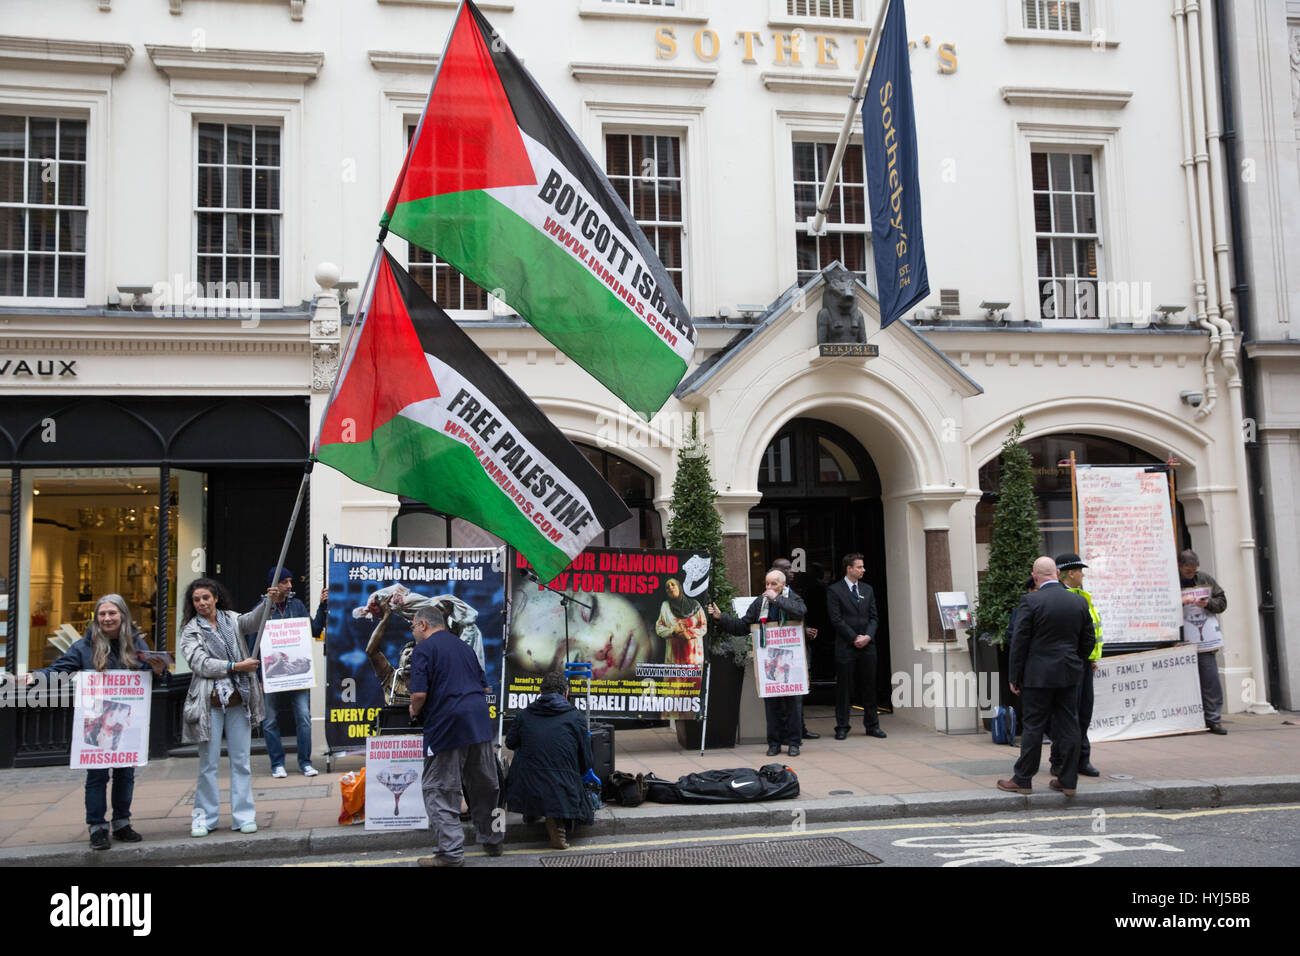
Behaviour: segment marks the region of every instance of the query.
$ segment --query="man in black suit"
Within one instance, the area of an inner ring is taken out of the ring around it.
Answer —
[[[827,614],[835,644],[836,700],[836,720],[835,739],[846,739],[851,726],[851,705],[855,689],[863,704],[866,735],[884,739],[886,734],[879,726],[875,693],[877,653],[875,641],[878,625],[876,605],[872,588],[861,580],[865,572],[861,553],[850,553],[843,558],[844,578],[831,584],[827,591]]]
[[[1059,742],[1060,774],[1050,782],[1051,789],[1072,796],[1077,785],[1080,738],[1077,710],[1077,691],[1085,663],[1095,643],[1095,633],[1087,602],[1061,585],[1054,559],[1042,555],[1034,562],[1033,577],[1038,589],[1022,598],[1016,610],[1010,653],[1010,690],[1022,696],[1024,725],[1020,757],[1009,780],[998,780],[998,789],[1027,795],[1032,789],[1032,779],[1040,766],[1043,731],[1050,715],[1054,744]]]

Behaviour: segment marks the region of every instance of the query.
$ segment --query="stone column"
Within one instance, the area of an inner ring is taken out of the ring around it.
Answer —
[[[951,632],[944,632],[934,597],[935,592],[952,590],[952,578],[948,528],[934,529],[926,528],[924,532],[925,538],[928,638],[932,642],[940,642],[944,640],[955,641],[957,636]]]

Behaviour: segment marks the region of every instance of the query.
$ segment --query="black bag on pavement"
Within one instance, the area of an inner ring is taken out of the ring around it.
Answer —
[[[643,779],[645,786],[645,800],[657,803],[679,803],[683,801],[677,783],[659,778],[652,773],[645,775]]]
[[[737,768],[705,771],[686,775],[679,779],[676,786],[682,803],[752,802],[795,798],[799,793],[798,778],[794,771],[779,764],[769,764],[756,771],[750,768]]]

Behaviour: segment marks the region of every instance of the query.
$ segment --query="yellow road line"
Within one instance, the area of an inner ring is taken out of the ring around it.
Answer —
[[[1065,814],[1047,817],[937,822],[915,822],[807,828],[801,831],[786,829],[772,831],[717,834],[702,836],[596,844],[581,843],[571,849],[579,853],[667,846],[694,843],[716,843],[724,841],[753,841],[776,838],[795,838],[849,833],[946,828],[971,828],[1084,820],[1091,821],[1094,814],[1090,811],[1085,813]],[[1106,811],[1106,820],[1151,819],[1172,821],[1217,815],[1269,812],[1300,811],[1300,804],[1256,807],[1220,808],[1180,812],[1139,811],[1117,812]],[[405,856],[349,861],[313,861],[280,865],[288,867],[370,866],[410,862],[416,856]],[[562,852],[540,848],[504,850],[506,855],[538,855],[543,853]]]

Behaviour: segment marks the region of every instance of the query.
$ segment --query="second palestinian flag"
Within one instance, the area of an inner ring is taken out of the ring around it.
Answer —
[[[583,455],[546,418],[527,397],[424,292],[385,251],[380,263],[368,312],[349,362],[341,371],[336,393],[322,427],[318,459],[368,487],[418,499],[436,510],[466,519],[516,547],[547,581],[556,576],[597,534],[632,517],[624,504]]]
[[[504,299],[549,340],[648,421],[660,409],[684,375],[693,354],[696,336],[689,312],[655,252],[602,171],[549,100],[469,0],[461,4],[417,136],[412,142],[382,221],[393,232],[435,253],[482,287]]]

